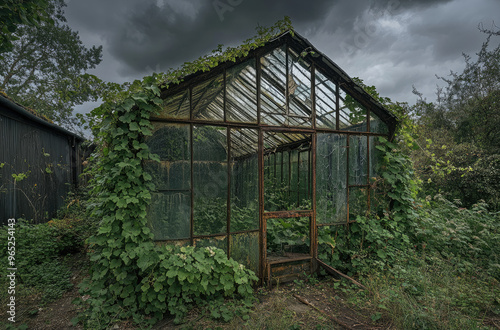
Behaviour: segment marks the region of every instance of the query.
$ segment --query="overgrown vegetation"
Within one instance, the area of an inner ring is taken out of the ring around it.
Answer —
[[[150,153],[149,148],[143,141],[144,136],[151,135],[150,114],[158,110],[161,101],[157,81],[153,77],[144,80],[140,92],[133,93],[118,105],[107,103],[93,112],[99,117],[101,130],[98,136],[102,147],[98,154],[100,159],[95,168],[92,193],[95,198],[93,217],[101,219],[98,234],[89,240],[92,264],[91,277],[82,284],[82,293],[89,295],[86,312],[79,318],[90,328],[104,328],[114,321],[129,318],[138,323],[153,323],[161,319],[167,311],[180,321],[192,305],[210,301],[210,308],[213,317],[231,318],[234,313],[242,313],[252,301],[252,282],[257,279],[254,274],[227,257],[223,251],[215,248],[179,248],[168,246],[158,246],[153,243],[153,236],[147,224],[146,207],[151,197],[150,192],[153,187],[150,175],[141,167],[141,161],[149,159],[159,161],[158,156]],[[227,297],[237,296],[241,298],[241,303],[231,310],[221,303]]]
[[[85,240],[95,227],[90,223],[84,220],[85,204],[77,195],[71,195],[68,201],[68,207],[58,213],[59,218],[55,218],[44,224],[34,224],[21,218],[13,225],[15,241],[15,265],[18,270],[16,274],[16,295],[19,299],[30,296],[36,296],[40,298],[40,303],[45,304],[61,297],[62,294],[73,287],[71,280],[72,274],[66,262],[66,258],[70,258],[74,254],[82,252]],[[0,260],[1,272],[0,284],[5,288],[9,287],[7,275],[8,259],[5,257]],[[0,250],[8,257],[8,241],[8,231],[5,227],[0,232]],[[7,290],[2,290],[0,297],[2,303],[8,299]]]
[[[357,216],[356,221],[348,226],[323,226],[318,232],[320,259],[358,279],[370,290],[360,290],[343,281],[334,283],[333,288],[345,294],[351,304],[372,309],[371,322],[389,322],[397,329],[458,329],[483,328],[489,325],[485,320],[500,317],[500,214],[498,210],[498,150],[496,141],[498,126],[493,122],[487,133],[480,130],[486,124],[478,119],[477,108],[495,117],[498,110],[498,70],[499,49],[488,51],[488,39],[475,64],[467,58],[467,70],[447,80],[446,101],[437,105],[423,101],[412,108],[379,96],[374,87],[358,82],[373,96],[396,114],[401,122],[396,140],[380,139],[377,148],[383,155],[382,178],[373,183],[374,187],[386,192],[392,202],[373,208],[369,214]],[[146,209],[153,186],[151,176],[140,166],[143,160],[158,160],[143,141],[151,132],[150,116],[161,104],[159,85],[178,83],[182,76],[201,70],[208,70],[222,61],[234,59],[263,44],[274,34],[282,32],[289,22],[285,20],[270,30],[261,29],[257,38],[236,49],[220,50],[179,70],[133,83],[128,91],[120,90],[94,111],[91,123],[97,136],[100,147],[93,160],[90,218],[83,222],[67,216],[76,203],[70,203],[59,219],[35,226],[20,221],[16,229],[21,285],[21,290],[34,290],[42,293],[46,302],[56,298],[71,286],[68,269],[61,263],[61,257],[81,247],[84,238],[94,231],[98,232],[87,241],[92,265],[89,278],[82,283],[81,295],[90,299],[79,300],[85,311],[75,320],[88,328],[108,328],[123,319],[132,320],[141,327],[153,324],[169,313],[179,323],[195,305],[216,320],[229,321],[237,315],[246,320],[254,302],[252,283],[257,280],[255,274],[231,259],[221,249],[154,245],[147,223]],[[308,217],[292,219],[276,219],[268,222],[268,248],[275,252],[286,252],[286,245],[308,245]],[[211,227],[196,229],[206,233],[223,232],[225,223],[217,220],[226,207],[227,199],[214,199],[217,203],[199,203],[195,212],[214,220]],[[254,320],[246,325],[300,328],[289,310],[281,314],[263,317],[264,323]],[[288,209],[288,188],[278,184],[266,191],[265,199],[270,208]],[[254,224],[252,214],[257,207],[233,207],[234,228],[246,229]],[[7,250],[6,231],[1,231],[0,238],[1,250]],[[476,90],[476,81],[482,81],[488,90]],[[282,302],[274,304],[276,308],[284,309]],[[311,208],[308,201],[301,204],[307,209]],[[318,284],[316,279],[308,278],[309,283]]]

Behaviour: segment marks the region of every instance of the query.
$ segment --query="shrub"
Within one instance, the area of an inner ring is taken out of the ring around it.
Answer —
[[[43,224],[34,225],[20,219],[14,226],[15,248],[15,261],[17,284],[27,289],[33,288],[41,292],[43,301],[53,300],[61,296],[64,292],[72,287],[70,279],[71,273],[61,260],[62,256],[80,249],[82,241],[75,238],[79,236],[75,230],[79,226],[70,221],[63,221],[55,219]],[[0,250],[7,256],[8,232],[6,228],[2,228],[0,235]],[[3,285],[6,280],[7,258],[1,258],[0,264],[2,275],[0,280]]]

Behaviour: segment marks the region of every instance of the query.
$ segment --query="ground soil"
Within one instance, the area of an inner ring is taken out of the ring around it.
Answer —
[[[315,280],[311,282],[306,278],[270,288],[256,288],[256,295],[258,300],[250,316],[250,320],[243,321],[239,317],[228,323],[222,323],[211,320],[203,311],[194,308],[185,319],[183,324],[175,325],[172,318],[167,317],[155,325],[152,329],[199,329],[214,328],[225,329],[256,328],[260,329],[271,328],[314,329],[391,329],[390,321],[381,319],[376,322],[371,321],[371,310],[360,310],[347,303],[346,294],[334,288],[334,283],[339,280],[331,278],[325,278],[319,281]],[[26,325],[28,329],[84,329],[81,325],[73,326],[71,320],[80,312],[79,307],[72,303],[74,299],[79,297],[78,285],[87,274],[88,263],[83,255],[79,254],[72,257],[69,264],[73,272],[72,281],[74,285],[73,289],[67,292],[58,300],[44,304],[39,295],[35,294],[25,298],[19,303],[16,326]],[[124,322],[110,327],[116,329],[138,329],[130,323]]]
[[[227,323],[216,322],[209,318],[207,312],[194,308],[185,319],[183,324],[175,325],[172,317],[167,317],[155,325],[152,329],[309,329],[391,329],[395,328],[389,318],[384,315],[377,315],[373,307],[367,306],[362,308],[350,301],[354,291],[344,290],[338,284],[339,279],[328,277],[317,279],[308,277],[284,284],[275,285],[271,288],[256,288],[257,301],[248,321],[238,317]],[[40,296],[35,293],[21,301],[18,307],[16,326],[24,325],[29,329],[84,329],[81,325],[72,326],[71,320],[79,313],[79,307],[71,302],[80,295],[77,286],[87,274],[88,262],[83,255],[77,254],[69,262],[73,272],[72,281],[74,285],[73,289],[67,292],[59,299],[44,305]],[[109,329],[139,329],[128,322],[112,325]],[[484,325],[500,329],[497,324],[488,322]]]

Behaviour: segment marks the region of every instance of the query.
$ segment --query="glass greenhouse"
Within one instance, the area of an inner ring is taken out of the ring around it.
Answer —
[[[161,244],[213,246],[223,249],[231,257],[256,272],[264,282],[278,277],[283,280],[296,274],[316,270],[320,234],[337,226],[347,226],[359,215],[367,215],[381,200],[373,180],[380,176],[378,137],[392,138],[397,119],[353,82],[346,73],[297,33],[286,33],[233,62],[225,62],[208,72],[199,73],[186,77],[182,83],[164,90],[162,94],[164,101],[162,112],[153,118],[154,134],[146,140],[153,153],[160,155],[160,163],[151,161],[143,164],[152,175],[156,187],[148,211],[148,218],[156,240]]]

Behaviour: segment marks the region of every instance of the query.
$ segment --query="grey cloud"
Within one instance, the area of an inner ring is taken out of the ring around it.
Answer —
[[[154,71],[164,71],[205,54],[220,44],[235,46],[253,35],[256,25],[269,26],[286,15],[291,17],[296,30],[310,40],[320,50],[329,56],[351,75],[372,80],[366,83],[379,85],[384,95],[401,97],[405,100],[413,100],[411,85],[420,83],[430,90],[429,83],[435,80],[434,74],[446,74],[450,69],[457,70],[462,62],[461,52],[472,53],[478,50],[485,36],[475,29],[481,21],[488,27],[494,19],[499,24],[500,3],[496,0],[478,0],[473,2],[468,0],[383,0],[361,1],[339,0],[283,1],[243,0],[171,0],[142,1],[136,0],[95,0],[77,1],[73,0],[67,10],[68,20],[73,28],[80,31],[81,35],[94,42],[99,37],[104,44],[105,59],[100,72],[115,74],[109,80],[134,79]],[[214,7],[214,1],[229,4],[231,9],[222,13],[222,18]],[[384,74],[377,74],[372,68],[377,65],[386,70]],[[346,52],[345,45],[355,46],[353,52]]]

